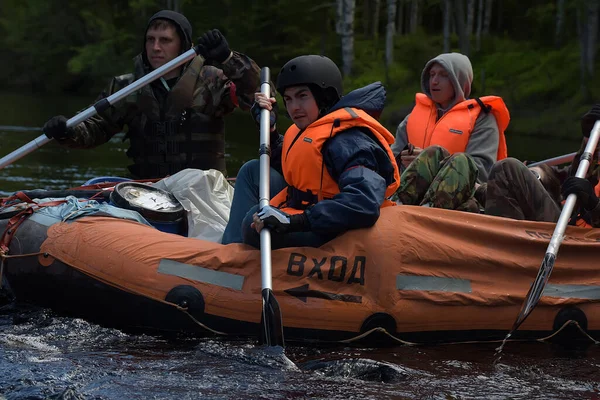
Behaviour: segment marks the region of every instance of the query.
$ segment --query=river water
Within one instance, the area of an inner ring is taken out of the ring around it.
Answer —
[[[178,339],[129,334],[95,325],[82,320],[56,315],[51,311],[20,304],[6,304],[0,308],[0,399],[321,399],[600,399],[600,346],[589,343],[575,348],[546,343],[507,343],[500,358],[494,356],[498,343],[370,348],[289,344],[284,350],[259,348],[254,342],[228,341],[217,339],[182,338]],[[0,194],[7,194],[20,189],[45,189],[74,187],[95,176],[125,175],[128,162],[119,136],[95,150],[67,150],[51,142],[0,171]],[[43,98],[26,95],[0,93],[0,154],[6,155],[41,134],[39,128],[48,117],[61,113],[69,116],[92,100],[88,98]],[[236,113],[227,122],[227,153],[229,173],[233,176],[243,162],[256,156],[259,136],[248,114]],[[576,151],[578,143],[572,140],[545,140],[543,146],[536,146],[537,139],[509,135],[510,153],[521,158],[540,159]]]

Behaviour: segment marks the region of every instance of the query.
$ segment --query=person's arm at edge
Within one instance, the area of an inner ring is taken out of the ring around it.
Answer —
[[[74,133],[73,137],[59,141],[60,144],[71,148],[76,148],[83,149],[96,147],[107,142],[116,134],[123,131],[123,127],[131,117],[132,111],[123,99],[121,102],[111,106],[106,110],[86,120],[72,128]],[[113,78],[108,88],[98,96],[97,101],[105,98],[133,82],[133,75],[129,74]]]
[[[468,143],[465,152],[473,158],[478,169],[478,183],[482,183],[487,182],[489,174],[493,165],[497,160],[497,155],[499,143],[499,130],[494,114],[481,112],[476,121]]]
[[[244,110],[249,110],[254,102],[254,93],[260,90],[260,67],[249,57],[236,51],[232,51],[230,57],[218,66],[223,72],[227,79],[226,85],[231,89],[223,93],[222,101],[231,105],[233,108],[238,107]],[[275,93],[272,89],[271,97],[275,97]],[[272,88],[275,85],[271,84]]]

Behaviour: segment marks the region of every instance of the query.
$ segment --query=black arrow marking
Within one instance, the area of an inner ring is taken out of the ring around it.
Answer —
[[[301,286],[293,288],[288,289],[284,291],[288,294],[295,297],[304,302],[307,302],[307,297],[319,298],[332,301],[340,301],[354,303],[362,303],[362,296],[349,295],[345,294],[339,294],[320,291],[314,290],[309,290],[309,283]]]

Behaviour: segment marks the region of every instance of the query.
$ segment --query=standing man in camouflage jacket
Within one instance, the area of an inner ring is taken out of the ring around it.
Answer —
[[[260,70],[254,61],[245,55],[231,50],[224,36],[217,29],[207,32],[197,40],[201,47],[200,55],[184,66],[174,70],[101,113],[72,128],[67,129],[65,116],[56,116],[47,121],[43,129],[46,135],[71,148],[91,148],[106,142],[127,125],[126,139],[131,140],[127,154],[134,162],[129,167],[130,174],[136,179],[159,178],[173,174],[185,168],[216,169],[226,174],[225,155],[224,117],[238,107],[247,110],[251,107],[255,93],[260,84]],[[146,28],[142,53],[134,59],[134,73],[113,78],[109,88],[101,97],[107,96],[119,90],[153,70],[167,63],[192,47],[192,28],[186,17],[173,11],[163,10],[151,17]]]

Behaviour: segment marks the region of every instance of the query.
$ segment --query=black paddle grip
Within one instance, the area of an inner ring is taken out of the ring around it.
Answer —
[[[261,70],[260,76],[261,84],[265,83],[269,84],[270,82],[270,71],[269,67],[263,67]]]
[[[105,98],[96,102],[93,106],[98,113],[100,113],[104,111],[110,107],[111,105],[107,98]]]

